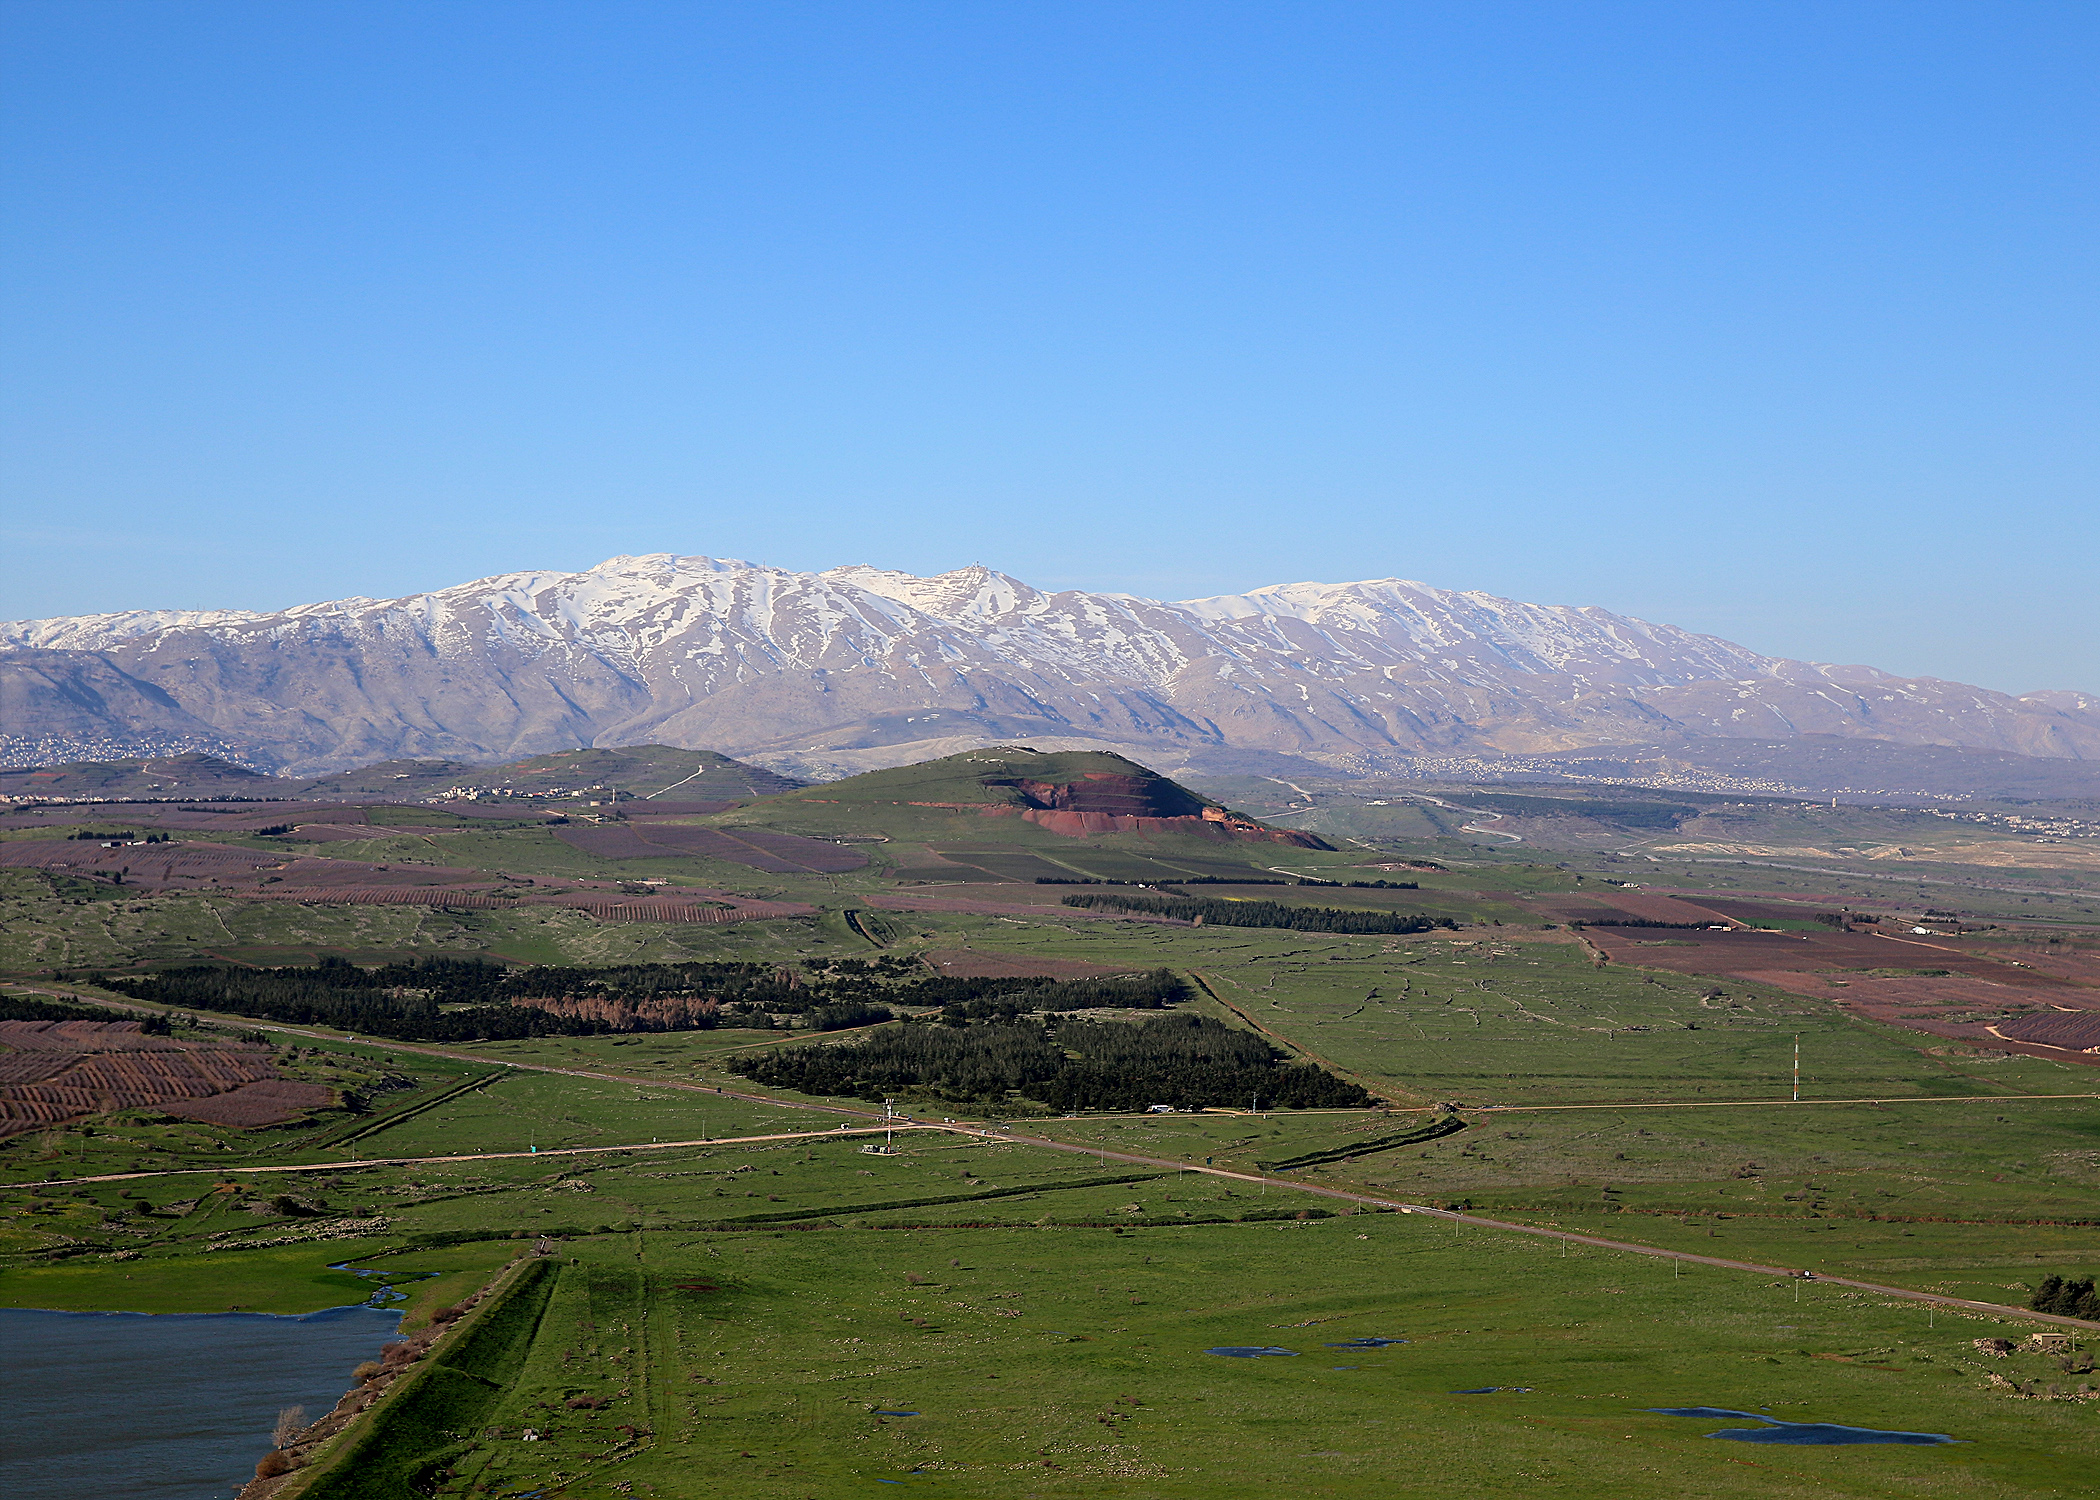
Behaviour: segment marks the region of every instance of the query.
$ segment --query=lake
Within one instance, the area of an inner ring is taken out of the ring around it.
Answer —
[[[248,1313],[157,1315],[0,1309],[0,1412],[0,1493],[46,1500],[228,1500],[253,1474],[255,1464],[271,1447],[278,1410],[302,1404],[313,1421],[332,1408],[352,1383],[352,1370],[397,1334],[401,1310],[355,1305],[292,1318]]]

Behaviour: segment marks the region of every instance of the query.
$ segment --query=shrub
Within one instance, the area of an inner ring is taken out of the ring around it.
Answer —
[[[2073,1280],[2053,1274],[2045,1277],[2031,1298],[2029,1305],[2033,1310],[2063,1316],[2100,1321],[2100,1292],[2096,1292],[2095,1278]]]
[[[307,1428],[306,1411],[302,1404],[281,1409],[274,1428],[273,1439],[279,1449],[289,1448]]]
[[[265,1455],[256,1465],[255,1477],[259,1479],[273,1478],[289,1472],[293,1466],[290,1460],[283,1452],[274,1450]]]

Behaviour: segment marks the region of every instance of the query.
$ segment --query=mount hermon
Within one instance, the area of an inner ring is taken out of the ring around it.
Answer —
[[[2100,701],[2064,692],[2016,697],[1962,685],[1760,656],[1728,642],[1589,608],[1532,605],[1399,580],[1286,585],[1179,603],[1074,591],[1048,593],[979,566],[927,578],[855,565],[805,574],[728,560],[662,554],[612,559],[583,573],[514,573],[396,600],[349,599],[273,612],[147,611],[0,624],[0,730],[10,742],[156,746],[214,739],[285,772],[314,773],[403,756],[495,761],[573,746],[666,742],[794,766],[893,764],[984,738],[1099,742],[1185,766],[1224,765],[1261,751],[1364,767],[1411,755],[1545,753],[1597,746],[1829,736],[2069,759],[2100,758]]]

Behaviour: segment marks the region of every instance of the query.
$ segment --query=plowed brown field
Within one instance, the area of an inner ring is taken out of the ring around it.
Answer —
[[[624,824],[557,828],[557,836],[575,847],[604,858],[629,859],[698,856],[719,859],[778,874],[837,873],[860,868],[868,862],[865,854],[827,841],[752,829],[728,831],[646,821]]]
[[[267,1046],[204,1043],[145,1035],[136,1022],[0,1021],[0,1118],[0,1137],[92,1114],[145,1107],[241,1127],[273,1123],[332,1102],[329,1089],[280,1077]]]

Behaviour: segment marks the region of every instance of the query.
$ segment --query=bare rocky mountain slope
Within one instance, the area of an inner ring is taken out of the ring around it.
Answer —
[[[492,762],[564,748],[654,742],[718,750],[793,773],[842,774],[999,740],[1122,749],[1174,767],[1286,766],[1279,756],[1372,770],[1415,756],[1542,755],[1601,746],[1693,746],[1711,740],[1847,740],[1974,749],[2033,759],[2100,761],[2100,699],[2061,691],[2018,697],[1948,682],[1761,656],[1729,642],[1588,607],[1539,606],[1397,580],[1287,585],[1180,603],[1074,591],[1048,593],[979,566],[927,578],[854,565],[811,574],[718,559],[664,555],[615,558],[582,573],[516,573],[396,600],[348,599],[273,612],[141,611],[0,625],[0,728],[16,761],[24,745],[134,746],[128,754],[228,748],[271,770],[310,775],[405,756]]]

